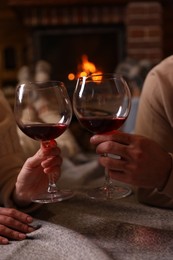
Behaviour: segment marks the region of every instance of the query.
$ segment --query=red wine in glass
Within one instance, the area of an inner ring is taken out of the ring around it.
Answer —
[[[120,128],[124,123],[126,119],[126,117],[115,118],[101,117],[103,118],[95,117],[80,117],[79,120],[82,126],[89,130],[91,132],[95,134],[99,134],[104,133],[111,132]]]
[[[14,113],[18,127],[20,128],[22,132],[31,138],[40,142],[43,142],[48,148],[53,140],[58,137],[64,133],[68,127],[71,121],[72,115],[72,109],[70,99],[68,95],[67,91],[63,82],[57,81],[49,81],[47,82],[31,82],[22,84],[18,86],[17,85],[15,99]],[[54,179],[55,173],[49,173],[48,178],[49,182],[47,190],[39,194],[33,194],[32,201],[40,203],[51,203],[60,201],[65,200],[70,198],[75,194],[69,190],[61,190],[57,189],[56,184]]]
[[[94,134],[107,134],[120,128],[124,123],[128,116],[130,111],[131,101],[131,96],[130,91],[126,82],[122,76],[120,75],[109,73],[111,74],[88,75],[90,76],[80,77],[77,81],[76,87],[73,96],[73,108],[76,116],[81,125],[89,131]],[[103,186],[89,191],[88,194],[91,198],[110,200],[108,199],[117,199],[128,196],[131,192],[131,189],[129,187],[114,185],[111,180],[107,169],[105,169],[105,182]]]
[[[35,140],[42,141],[46,141],[50,140],[55,139],[61,135],[66,130],[68,126],[65,124],[52,124],[49,123],[45,124],[30,124],[20,125],[20,130],[28,136]]]

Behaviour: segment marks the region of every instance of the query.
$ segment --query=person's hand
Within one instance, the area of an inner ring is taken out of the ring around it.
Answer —
[[[51,141],[51,145],[47,147],[46,143],[41,143],[41,147],[38,151],[34,156],[27,159],[20,172],[17,179],[15,189],[13,194],[13,198],[16,203],[20,206],[27,206],[31,201],[31,197],[46,190],[48,186],[48,177],[47,175],[53,172],[55,181],[60,177],[62,160],[61,156],[61,152],[57,145],[55,141]]]
[[[31,232],[35,230],[35,228],[29,225],[32,223],[33,219],[32,217],[28,215],[13,208],[0,208],[0,244],[2,244],[4,245],[9,243],[9,239],[14,240],[22,240],[26,238],[26,234]]]
[[[108,168],[110,176],[114,179],[131,184],[138,187],[149,188],[155,188],[162,189],[168,178],[171,168],[172,161],[170,155],[165,151],[155,142],[147,138],[142,136],[124,133],[116,131],[107,135],[94,135],[90,140],[91,144],[96,145],[96,153],[100,155],[110,154],[109,157],[100,156],[99,159],[100,164],[105,167]],[[113,157],[112,159],[111,154],[119,156],[120,158]]]

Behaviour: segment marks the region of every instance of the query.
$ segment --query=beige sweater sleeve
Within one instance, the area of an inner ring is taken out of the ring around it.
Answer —
[[[16,127],[12,111],[4,97],[2,92],[0,92],[0,102],[1,106],[0,115],[0,204],[9,207],[13,205],[13,204],[10,197],[11,197],[12,190],[13,191],[17,176],[23,164],[22,153],[21,147],[20,147],[16,130]]]
[[[147,77],[144,84],[140,100],[136,123],[135,133],[145,136],[154,140],[161,145],[161,147],[171,154],[173,159],[173,68],[173,55],[163,61],[154,68],[150,72]],[[159,206],[164,207],[173,208],[173,167],[169,177],[169,178],[162,192],[158,192],[157,189],[152,190],[150,189],[138,189],[138,199],[142,202],[155,206]]]
[[[16,180],[21,168],[22,168],[24,161],[23,155],[23,151],[20,145],[18,136],[16,128],[16,123],[14,117],[13,112],[10,107],[1,90],[0,92],[0,107],[1,105],[0,114],[0,206],[13,207],[17,208],[12,199],[12,195],[15,185]],[[32,204],[29,208],[23,209],[21,210],[28,212],[32,211],[37,205]]]

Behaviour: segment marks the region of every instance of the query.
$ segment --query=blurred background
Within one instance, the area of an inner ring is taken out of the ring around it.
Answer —
[[[64,81],[67,87],[70,96],[72,96],[77,77],[82,74],[89,74],[95,72],[122,72],[129,82],[133,96],[140,96],[143,82],[148,71],[156,64],[166,57],[173,53],[173,0],[138,0],[134,1],[124,0],[0,0],[0,87],[4,92],[11,106],[13,107],[14,95],[15,88],[18,83],[30,80],[44,80],[48,79]]]

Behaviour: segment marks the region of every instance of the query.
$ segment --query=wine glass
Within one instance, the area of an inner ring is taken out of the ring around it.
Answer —
[[[74,92],[73,97],[73,106],[74,112],[81,125],[92,133],[96,134],[100,134],[102,133],[107,134],[120,128],[128,117],[131,105],[131,96],[129,88],[124,78],[121,75],[109,73],[107,74],[94,74],[78,78]],[[113,185],[112,181],[110,177],[107,169],[105,169],[105,182],[103,186],[98,188],[88,190],[88,195],[92,198],[109,200],[110,199],[116,199],[128,196],[131,192],[130,188],[124,185]],[[111,156],[109,155],[105,154],[102,156]]]
[[[51,81],[47,82],[31,82],[19,85],[16,89],[15,100],[14,113],[18,127],[20,128],[22,132],[28,136],[33,139],[41,142],[48,147],[49,147],[52,140],[60,136],[68,127],[71,121],[72,115],[72,109],[70,100],[65,87],[64,83],[59,81]],[[55,173],[48,174],[49,183],[47,191],[46,191],[31,198],[33,202],[44,203],[51,203],[71,198],[73,196],[73,192],[69,190],[58,190],[54,179]]]

